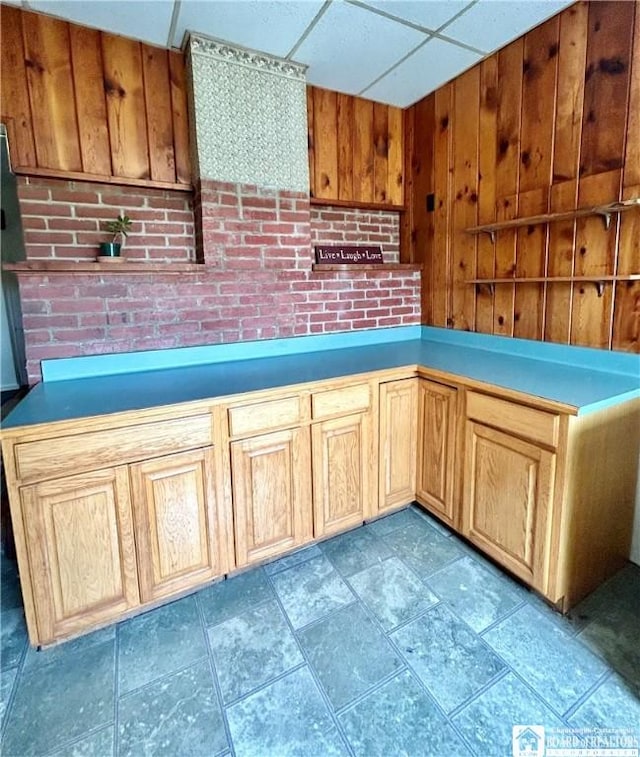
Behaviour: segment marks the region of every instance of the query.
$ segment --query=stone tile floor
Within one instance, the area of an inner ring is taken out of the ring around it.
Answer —
[[[256,568],[148,613],[41,653],[28,647],[13,563],[2,561],[1,652],[2,752],[3,756],[50,755],[105,757],[109,755],[228,755],[264,757],[344,755],[446,757],[511,755],[511,729],[514,723],[564,727],[640,727],[640,568],[630,565],[579,606],[569,618],[563,618],[415,506],[260,568]]]

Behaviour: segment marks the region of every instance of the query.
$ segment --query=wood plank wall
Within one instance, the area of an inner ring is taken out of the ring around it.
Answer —
[[[595,285],[582,283],[503,284],[492,287],[465,284],[467,279],[518,276],[584,276],[640,274],[640,211],[633,210],[616,218],[608,232],[598,217],[498,232],[495,243],[486,235],[475,237],[464,233],[466,227],[540,213],[566,210],[640,196],[640,6],[638,2],[579,2],[488,58],[406,111],[407,191],[410,202],[402,224],[402,260],[423,262],[423,323],[533,339],[640,352],[640,281],[606,284],[601,298]],[[427,213],[424,200],[429,193],[435,194],[435,212]]]
[[[7,126],[14,167],[17,173],[78,178],[157,186],[191,187],[186,85],[183,54],[69,23],[44,15],[1,5],[0,22],[2,30],[1,72],[2,110],[0,118]]]
[[[307,91],[309,160],[311,197],[317,200],[337,201],[365,207],[371,205],[402,206],[404,202],[404,140],[403,111],[399,108],[376,103],[369,100],[310,86]]]

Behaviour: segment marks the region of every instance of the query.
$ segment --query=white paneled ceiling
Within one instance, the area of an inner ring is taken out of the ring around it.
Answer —
[[[24,7],[93,27],[169,47],[182,47],[187,32],[193,31],[256,50],[295,60],[308,66],[308,80],[311,84],[403,107],[412,104],[491,53],[571,4],[573,0],[84,0],[21,0]]]

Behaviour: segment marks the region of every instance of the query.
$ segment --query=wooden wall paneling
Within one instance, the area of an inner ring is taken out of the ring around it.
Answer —
[[[422,263],[421,309],[423,322],[432,323],[434,286],[432,274],[434,254],[434,211],[427,211],[427,196],[434,192],[434,140],[435,118],[435,96],[431,95],[414,106],[413,111],[415,124],[413,139],[413,147],[410,157],[412,164],[406,175],[413,174],[413,183],[405,188],[412,211],[412,236],[414,247],[413,257],[410,262]]]
[[[172,123],[174,146],[176,179],[178,183],[190,184],[192,179],[189,128],[187,93],[184,57],[182,53],[175,51],[168,51],[168,58],[171,95]]]
[[[518,215],[517,191],[520,162],[520,133],[524,42],[521,38],[498,52],[498,132],[496,178],[496,193],[497,197],[496,214],[497,220],[510,220]],[[513,335],[513,322],[515,289],[513,285],[502,284],[496,287],[494,297],[494,333],[504,335]],[[497,234],[495,274],[497,278],[513,276],[515,268],[516,231],[504,231]]]
[[[373,138],[373,102],[360,98],[356,98],[354,105],[355,131],[354,136],[354,195],[353,199],[365,203],[374,203],[374,161]]]
[[[353,196],[354,179],[353,164],[354,118],[354,97],[338,92],[337,101],[338,175],[338,199],[345,200],[351,200]]]
[[[417,231],[418,209],[416,204],[418,199],[417,188],[420,166],[421,154],[414,143],[417,108],[420,104],[432,99],[432,95],[406,110],[404,121],[404,160],[405,192],[407,200],[405,212],[400,214],[400,263],[411,263],[416,261],[418,252],[417,247]],[[422,290],[423,307],[422,314],[423,319],[428,318],[424,311],[424,292],[425,282],[423,269]],[[432,237],[428,237],[431,246]],[[428,154],[432,155],[432,147]]]
[[[629,101],[623,179],[623,186],[628,190],[636,185],[640,185],[640,3],[636,2],[635,6],[634,39],[632,53]],[[637,194],[627,193],[625,197],[638,196]]]
[[[24,13],[22,21],[27,79],[37,160],[38,165],[58,170],[82,171],[80,146],[75,106],[69,37],[69,24],[42,14]]]
[[[553,182],[577,178],[580,158],[580,149],[584,92],[588,21],[588,3],[577,3],[560,15],[560,26],[555,127],[554,134]]]
[[[526,35],[524,39],[521,132],[518,214],[523,217],[548,212],[548,190],[551,180],[551,175],[556,83],[559,42],[559,17],[555,16]],[[542,339],[543,333],[545,286],[540,284],[520,284],[515,288],[514,336],[532,339]],[[516,272],[517,277],[543,276],[546,270],[547,228],[543,224],[518,229]]]
[[[603,295],[599,297],[595,285],[587,283],[576,283],[574,287],[571,338],[572,344],[605,348],[609,348],[612,323],[612,284],[604,286]],[[612,275],[614,270],[617,242],[619,217],[613,217],[610,228],[606,230],[602,218],[588,217],[577,220],[575,274],[581,276]],[[603,204],[617,200],[620,194],[621,170],[615,170],[581,178],[579,184],[578,205],[583,206]]]
[[[314,148],[316,164],[315,179],[315,196],[319,198],[326,198],[335,199],[338,195],[338,157],[337,134],[337,93],[323,89],[314,89]]]
[[[568,344],[570,340],[571,317],[573,286],[569,283],[561,282],[547,284],[544,340]],[[548,263],[547,275],[551,277],[562,277],[574,275],[576,220],[561,221],[549,225]],[[551,188],[549,206],[551,212],[569,211],[576,207],[577,197],[577,182],[574,178],[554,184]]]
[[[478,224],[492,223],[496,218],[496,178],[498,111],[498,56],[494,55],[482,61],[480,68],[479,152]],[[476,287],[476,330],[485,333],[493,333],[493,320],[494,288],[489,286]],[[482,234],[477,237],[477,266],[476,273],[478,278],[493,278],[495,274],[495,244],[489,235]]]
[[[150,174],[152,181],[176,182],[172,109],[168,54],[166,50],[147,45],[141,45],[143,68],[145,105],[146,111]]]
[[[635,3],[609,1],[591,2],[589,6],[589,25],[587,45],[587,60],[581,155],[581,176],[587,176],[622,167],[623,163],[631,52],[631,36],[633,31]]]
[[[107,97],[107,113],[114,175],[127,178],[150,179],[148,142],[141,54],[141,44],[135,41],[112,35],[102,34],[102,50],[103,56],[105,89]]]
[[[434,229],[431,272],[433,291],[433,315],[432,325],[445,327],[452,325],[450,300],[451,286],[451,268],[450,264],[451,248],[450,224],[451,202],[451,178],[450,169],[452,153],[453,86],[450,82],[435,92],[434,169],[435,209],[433,216]]]
[[[527,34],[524,39],[521,139],[521,161],[519,183],[519,191],[523,192],[548,186],[550,182],[555,108],[555,96],[559,40],[559,18],[556,16]]]
[[[477,225],[478,209],[478,142],[479,120],[480,67],[476,66],[457,78],[454,85],[453,136],[453,196],[451,226],[452,246],[452,315],[454,329],[475,330],[475,287],[467,284],[466,280],[476,278],[477,236],[468,234],[466,228]]]
[[[82,167],[83,172],[106,176],[111,175],[112,171],[103,74],[103,66],[99,31],[69,23],[69,34],[71,53],[73,80],[75,92]]]
[[[404,179],[405,175],[404,168],[404,113],[402,109],[388,106],[388,171],[386,197],[388,202],[395,205],[404,205],[407,196],[404,191]]]
[[[13,165],[20,168],[33,167],[37,165],[25,66],[25,56],[22,32],[22,13],[19,9],[5,5],[0,5],[0,25],[2,37],[0,48],[0,86],[2,97],[0,119],[7,127],[10,148]]]
[[[515,288],[513,336],[530,339],[541,339],[543,334],[544,306],[544,284],[536,283],[520,283]],[[545,267],[548,238],[548,224],[535,224],[517,229],[516,277],[540,277],[545,275]],[[548,187],[519,193],[519,215],[525,217],[547,212],[548,204]]]
[[[313,87],[306,87],[307,116],[307,126],[308,132],[307,136],[308,146],[308,157],[310,180],[310,196],[315,198],[316,186],[315,166],[316,162],[315,155],[315,130],[314,126],[315,122],[314,91]]]
[[[388,201],[387,192],[389,166],[388,155],[389,147],[388,108],[385,104],[373,103],[373,137],[374,159],[374,202],[379,203],[384,203]]]

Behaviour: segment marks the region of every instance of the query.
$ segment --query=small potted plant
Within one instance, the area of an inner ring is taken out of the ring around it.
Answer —
[[[130,231],[132,226],[132,220],[126,215],[119,215],[115,220],[109,221],[106,225],[106,230],[113,235],[113,239],[109,242],[104,242],[100,243],[99,258],[112,260],[116,259],[120,259],[121,250]]]

